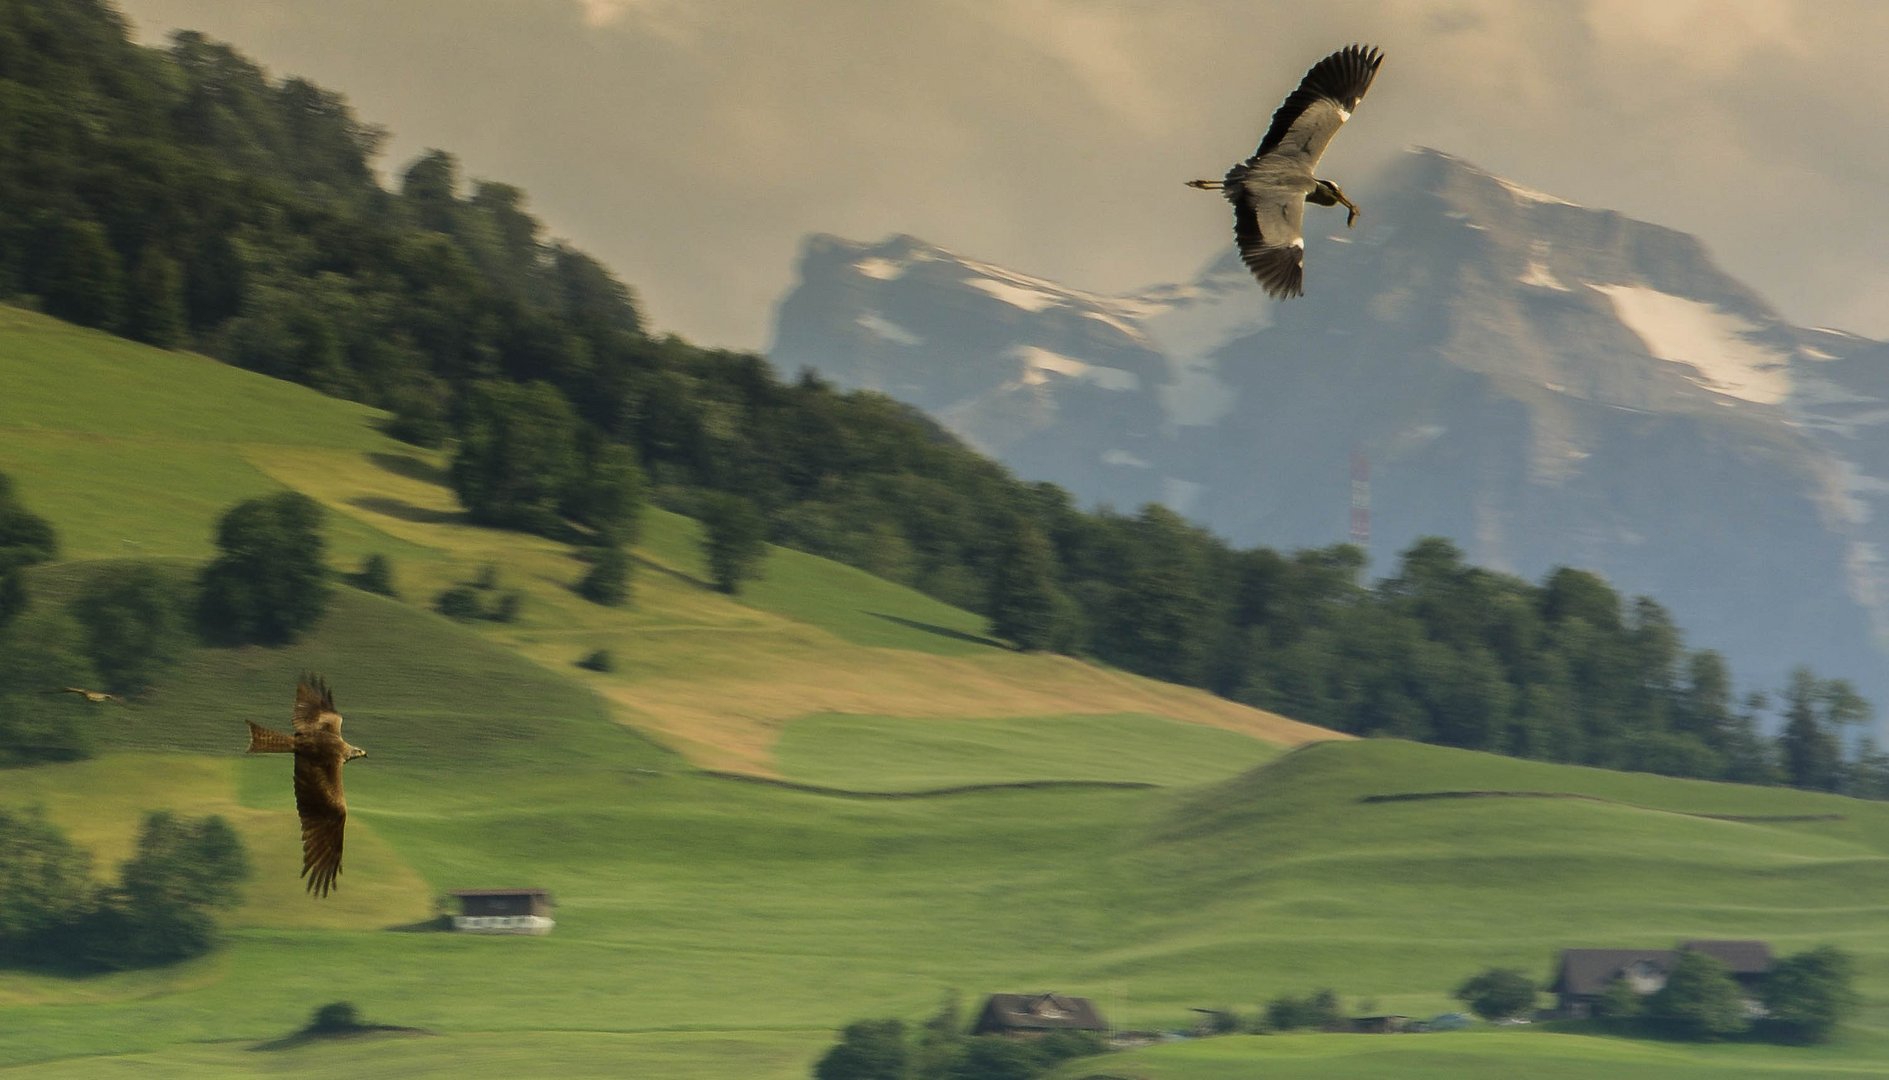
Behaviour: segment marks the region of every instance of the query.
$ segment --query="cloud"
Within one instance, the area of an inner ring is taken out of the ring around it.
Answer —
[[[1272,111],[1313,61],[1352,40],[1383,46],[1388,59],[1370,96],[1322,166],[1354,192],[1407,144],[1435,145],[1534,188],[1699,234],[1724,265],[1795,319],[1889,336],[1868,223],[1889,219],[1889,141],[1874,137],[1889,112],[1889,70],[1872,53],[1889,35],[1889,5],[1862,0],[1568,0],[1319,0],[796,0],[575,0],[571,3],[339,0],[322,7],[289,0],[119,0],[147,31],[187,25],[230,40],[276,71],[306,74],[346,94],[365,118],[391,127],[393,168],[432,145],[459,152],[469,175],[519,183],[555,231],[598,255],[644,296],[654,325],[714,344],[762,346],[803,235],[823,231],[869,239],[900,231],[1085,289],[1115,291],[1187,276],[1225,245],[1223,206],[1180,187],[1251,152]]]
[[[691,36],[694,29],[691,6],[684,0],[575,0],[580,10],[583,24],[592,29],[628,26],[673,41],[681,41]]]
[[[1784,0],[1660,0],[1654,4],[1638,0],[1588,0],[1585,22],[1600,44],[1625,51],[1657,53],[1661,62],[1712,75],[1723,75],[1735,70],[1756,54],[1777,51],[1802,56],[1808,51],[1802,29],[1809,23],[1828,18],[1828,12]]]

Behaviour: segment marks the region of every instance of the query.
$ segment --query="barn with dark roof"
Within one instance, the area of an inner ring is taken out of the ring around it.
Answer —
[[[1090,999],[1054,993],[1035,994],[991,994],[971,1032],[975,1035],[1002,1034],[1037,1036],[1056,1030],[1107,1032],[1110,1028]]]
[[[1721,940],[1701,939],[1682,942],[1677,949],[1563,949],[1557,974],[1548,990],[1557,995],[1557,1014],[1575,1019],[1591,1016],[1595,1005],[1615,980],[1622,980],[1642,997],[1662,989],[1680,951],[1691,950],[1709,955],[1723,963],[1748,1000],[1757,998],[1759,981],[1772,969],[1773,957],[1768,943],[1758,940]]]

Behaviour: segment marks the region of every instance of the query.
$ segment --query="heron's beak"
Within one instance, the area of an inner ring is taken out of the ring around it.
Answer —
[[[1197,179],[1184,182],[1187,186],[1203,190],[1221,190],[1224,186],[1222,181],[1217,181]]]
[[[1361,212],[1359,207],[1345,196],[1341,189],[1334,183],[1329,185],[1332,194],[1340,204],[1348,209],[1347,228],[1353,227]]]

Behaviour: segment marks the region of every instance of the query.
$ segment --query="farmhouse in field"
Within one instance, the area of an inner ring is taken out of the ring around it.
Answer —
[[[1758,997],[1758,983],[1771,968],[1773,960],[1769,944],[1759,940],[1691,940],[1671,950],[1623,949],[1563,949],[1557,975],[1549,990],[1557,996],[1557,1015],[1568,1018],[1592,1017],[1594,1006],[1614,980],[1622,980],[1643,998],[1663,989],[1677,955],[1684,949],[1704,953],[1722,962],[1754,1008]]]
[[[1054,1030],[1073,1030],[1106,1033],[1110,1028],[1090,999],[1053,993],[1036,994],[994,994],[989,997],[972,1031],[972,1035],[1001,1034],[1036,1037]]]
[[[461,932],[504,934],[548,934],[555,924],[550,915],[553,903],[551,896],[545,889],[495,889],[459,890],[449,894],[460,902],[461,912],[451,918],[452,928]]]

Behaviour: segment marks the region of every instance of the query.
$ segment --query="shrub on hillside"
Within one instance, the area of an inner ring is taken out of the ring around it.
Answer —
[[[1741,1033],[1749,1026],[1742,993],[1722,961],[1705,953],[1683,948],[1678,952],[1664,986],[1646,1001],[1644,1013],[1647,1021],[1662,1032],[1678,1038],[1710,1041]]]
[[[92,756],[91,735],[97,719],[72,695],[46,693],[49,688],[91,685],[98,675],[85,654],[83,630],[65,610],[31,611],[0,629],[0,765],[81,760]]]
[[[71,610],[85,631],[86,650],[107,689],[117,693],[137,693],[149,688],[163,671],[179,661],[189,647],[187,599],[182,589],[170,577],[148,564],[121,564],[106,567],[95,573],[71,603]]]
[[[297,641],[316,624],[325,611],[331,594],[324,562],[325,546],[320,505],[296,491],[240,502],[219,518],[215,539],[219,554],[200,575],[198,611],[206,637],[224,643],[282,645]]]
[[[363,590],[390,597],[398,597],[398,592],[394,582],[391,564],[387,557],[379,553],[372,553],[364,558],[360,569],[354,579],[354,583]]]
[[[439,613],[453,619],[464,621],[480,618],[483,613],[483,606],[478,592],[470,587],[462,585],[450,587],[438,594],[435,599],[434,606]]]
[[[576,585],[578,593],[593,602],[606,606],[620,606],[629,599],[631,588],[631,562],[621,546],[611,545],[596,550],[591,568]]]
[[[1768,1015],[1761,1028],[1774,1037],[1788,1042],[1813,1043],[1827,1041],[1838,1024],[1854,1010],[1861,1000],[1854,986],[1855,964],[1852,955],[1829,945],[1779,960],[1763,982],[1761,994]]]
[[[1536,998],[1536,988],[1534,982],[1521,972],[1510,969],[1491,968],[1467,980],[1456,989],[1454,996],[1486,1021],[1523,1015],[1533,1010]]]
[[[0,910],[12,914],[0,914],[0,955],[16,965],[79,972],[122,970],[162,965],[200,955],[216,943],[212,909],[233,907],[240,899],[238,886],[249,874],[249,863],[236,834],[221,817],[178,818],[165,811],[146,814],[134,856],[121,865],[118,883],[109,887],[95,884],[89,878],[89,860],[39,814],[9,816],[0,811]]]

